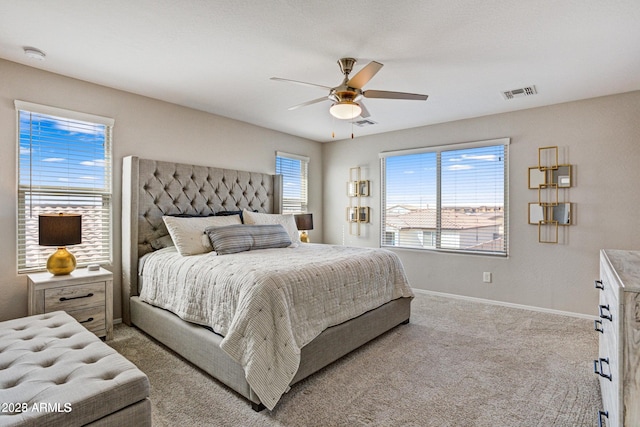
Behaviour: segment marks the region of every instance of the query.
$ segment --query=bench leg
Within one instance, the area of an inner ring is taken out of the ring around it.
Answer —
[[[260,412],[266,408],[262,403],[258,404],[254,402],[251,402],[251,406],[254,411],[259,412]]]

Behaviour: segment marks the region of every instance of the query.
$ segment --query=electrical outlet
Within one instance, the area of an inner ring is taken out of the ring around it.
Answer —
[[[492,276],[491,272],[483,272],[483,282],[487,283],[491,283],[492,281]]]

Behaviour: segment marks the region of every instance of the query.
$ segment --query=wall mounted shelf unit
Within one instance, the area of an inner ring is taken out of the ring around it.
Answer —
[[[529,203],[528,214],[528,224],[538,225],[538,242],[543,243],[558,243],[559,227],[572,225],[573,204],[567,200],[566,190],[572,186],[573,182],[572,178],[573,168],[571,164],[559,164],[558,146],[548,146],[538,148],[538,166],[528,167],[528,188],[538,190],[538,201]]]
[[[361,167],[352,167],[349,172],[349,180],[347,183],[347,195],[349,199],[349,205],[347,211],[346,219],[349,224],[349,234],[359,236],[361,233],[361,224],[370,223],[370,207],[362,205],[363,198],[370,196],[370,181],[361,179]]]

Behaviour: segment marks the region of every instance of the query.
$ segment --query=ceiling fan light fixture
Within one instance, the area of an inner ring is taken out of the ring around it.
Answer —
[[[333,104],[330,108],[330,114],[339,119],[344,120],[352,119],[359,116],[362,112],[362,109],[358,103],[351,101],[341,101]]]

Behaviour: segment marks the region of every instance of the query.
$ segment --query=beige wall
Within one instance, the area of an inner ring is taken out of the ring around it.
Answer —
[[[384,151],[506,137],[511,138],[510,155],[510,256],[506,258],[401,250],[396,250],[403,262],[412,286],[421,289],[592,315],[596,313],[597,295],[592,282],[598,278],[599,248],[640,249],[640,91],[624,94],[496,115],[329,143],[323,147],[324,243],[341,243],[360,246],[378,246],[380,229],[380,173],[378,153]],[[575,165],[575,185],[567,193],[569,200],[574,203],[576,224],[561,232],[562,244],[541,244],[537,242],[537,227],[527,224],[527,203],[537,200],[537,193],[527,188],[527,167],[537,165],[537,147],[555,145],[560,147],[560,160]],[[371,180],[372,197],[367,200],[372,208],[372,224],[364,226],[362,237],[350,236],[346,228],[345,208],[348,204],[345,187],[350,167],[361,166],[367,179]],[[483,271],[493,272],[493,284],[482,283]]]
[[[275,150],[310,156],[309,210],[314,213],[314,229],[310,234],[312,239],[319,241],[322,235],[322,214],[321,209],[322,185],[321,144],[229,119],[42,71],[0,59],[0,205],[0,286],[2,290],[0,301],[0,321],[27,315],[27,293],[26,276],[16,274],[16,116],[14,106],[15,99],[115,118],[113,141],[114,169],[113,246],[113,265],[104,266],[114,272],[114,318],[120,318],[120,268],[121,165],[123,156],[136,155],[140,157],[271,173],[275,172]]]
[[[273,173],[275,150],[281,150],[310,156],[310,211],[315,214],[311,241],[377,247],[379,238],[380,180],[378,152],[383,151],[503,137],[511,137],[510,156],[510,257],[503,258],[398,250],[412,285],[416,288],[586,314],[595,314],[597,295],[592,283],[598,276],[598,252],[599,248],[640,249],[640,191],[636,189],[640,175],[640,92],[631,93],[436,125],[379,135],[321,144],[221,117],[132,94],[68,78],[0,60],[0,235],[4,236],[0,243],[0,321],[26,315],[27,295],[25,276],[16,274],[16,125],[14,99],[60,107],[114,118],[114,264],[106,267],[115,272],[114,317],[120,317],[120,180],[122,157],[128,155]],[[538,244],[535,226],[527,225],[527,203],[536,199],[536,191],[527,189],[527,168],[536,164],[538,146],[559,145],[563,161],[575,165],[575,186],[568,191],[569,200],[575,204],[577,224],[569,228],[559,245]],[[363,166],[364,177],[372,181],[372,224],[365,226],[361,237],[350,236],[346,227],[345,208],[349,204],[344,190],[351,166]],[[482,271],[493,272],[493,284],[482,283]]]

